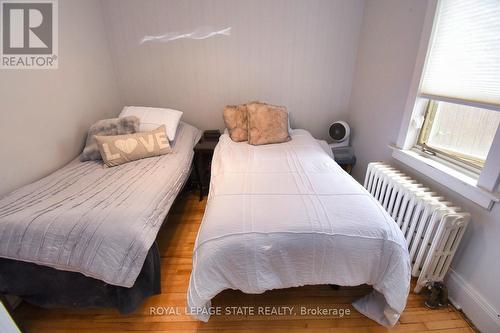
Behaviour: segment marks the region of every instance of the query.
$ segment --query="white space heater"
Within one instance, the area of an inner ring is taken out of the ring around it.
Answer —
[[[406,239],[412,263],[412,276],[418,277],[417,284],[413,292],[417,293],[430,282],[442,282],[464,233],[467,225],[470,220],[470,214],[462,212],[460,208],[455,206],[427,188],[389,165],[379,162],[369,163],[364,183],[364,187],[375,197],[396,222],[401,229]]]

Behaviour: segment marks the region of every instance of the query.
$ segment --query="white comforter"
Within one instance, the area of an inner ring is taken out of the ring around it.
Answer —
[[[365,284],[373,285],[375,291],[354,303],[356,309],[382,325],[391,326],[396,323],[405,306],[410,284],[410,262],[405,240],[398,226],[369,193],[334,162],[306,130],[293,130],[291,142],[261,146],[233,142],[226,133],[222,136],[214,154],[209,199],[196,242],[193,257],[193,267],[188,294],[188,305],[200,320],[207,321],[210,317],[204,309],[210,306],[211,299],[224,289],[237,289],[247,293],[261,293],[267,290],[317,284],[336,284],[346,286]]]

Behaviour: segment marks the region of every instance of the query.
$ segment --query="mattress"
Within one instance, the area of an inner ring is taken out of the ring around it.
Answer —
[[[252,147],[245,142],[235,143],[224,133],[214,152],[210,190],[206,209],[194,248],[193,266],[188,293],[188,304],[192,312],[199,320],[208,321],[211,299],[224,289],[237,289],[246,293],[257,294],[272,289],[321,284],[334,284],[346,286],[369,284],[373,286],[373,292],[354,303],[356,309],[384,326],[394,326],[405,307],[410,285],[410,261],[404,237],[397,225],[369,193],[337,165],[316,140],[306,130],[294,130],[291,135],[292,140],[286,143]]]
[[[102,161],[81,162],[77,159],[43,179],[23,187],[0,199],[0,257],[33,263],[67,271],[77,272],[116,286],[132,287],[140,272],[148,252],[175,198],[188,177],[193,157],[193,148],[200,137],[200,130],[181,122],[170,154],[139,160],[111,168],[104,167]]]

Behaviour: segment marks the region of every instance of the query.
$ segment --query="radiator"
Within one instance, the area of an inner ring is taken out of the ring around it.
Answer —
[[[430,282],[442,282],[470,220],[470,214],[461,211],[460,207],[455,206],[429,189],[387,164],[380,162],[369,163],[364,183],[364,187],[374,196],[399,226],[405,237],[412,264],[412,276],[418,277],[416,287],[413,291],[417,293]]]

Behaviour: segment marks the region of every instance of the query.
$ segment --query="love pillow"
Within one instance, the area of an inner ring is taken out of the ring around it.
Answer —
[[[147,132],[140,132],[132,134],[109,136],[101,136],[95,135],[94,137],[98,145],[102,159],[107,166],[111,167],[123,164],[134,160],[166,154],[171,152],[171,148],[166,135],[165,124],[155,130]]]

